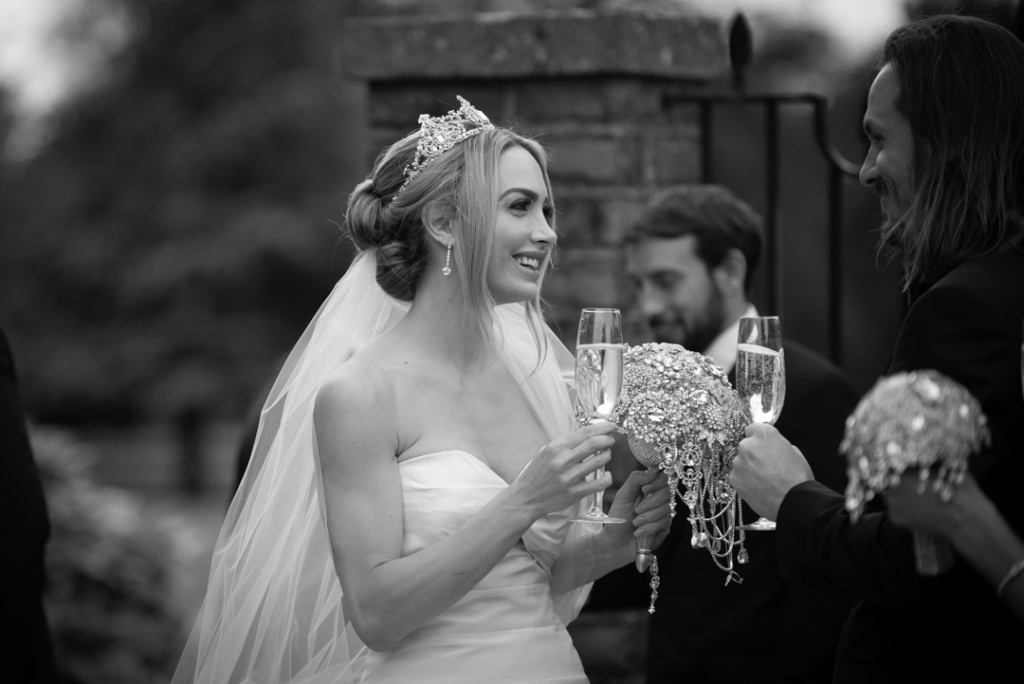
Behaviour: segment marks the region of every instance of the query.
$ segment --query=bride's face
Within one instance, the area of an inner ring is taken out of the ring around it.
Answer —
[[[496,222],[487,280],[491,294],[498,304],[530,300],[538,295],[542,276],[550,260],[550,253],[556,242],[556,235],[549,225],[552,208],[540,166],[533,156],[522,147],[514,146],[505,151],[500,158],[498,171],[499,193]]]

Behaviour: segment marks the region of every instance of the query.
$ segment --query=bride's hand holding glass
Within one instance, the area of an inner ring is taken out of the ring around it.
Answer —
[[[528,512],[533,520],[548,514],[563,511],[576,504],[585,497],[604,491],[612,482],[610,474],[587,480],[590,475],[603,468],[611,458],[610,449],[615,441],[611,435],[616,429],[615,423],[599,422],[578,429],[544,446],[510,487],[512,495],[517,502],[517,508]]]

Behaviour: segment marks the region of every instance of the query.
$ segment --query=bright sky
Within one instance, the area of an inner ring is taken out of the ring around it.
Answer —
[[[58,19],[77,4],[78,0],[0,0],[0,80],[15,90],[17,108],[24,113],[35,113],[44,111],[57,100],[66,89],[70,70],[66,57],[46,44],[47,38],[53,31]]]
[[[890,31],[906,22],[904,0],[684,0],[685,4],[716,14],[730,17],[738,11],[744,11],[750,14],[774,14],[791,17],[824,27],[829,30],[851,60],[861,59],[879,46]]]
[[[84,73],[80,55],[75,61],[49,41],[58,20],[83,0],[0,0],[0,80],[14,89],[18,111],[29,116],[43,113],[59,100]],[[685,0],[685,4],[713,13],[731,14],[740,9],[750,12],[775,12],[809,19],[829,28],[851,58],[857,59],[876,47],[890,30],[905,21],[901,0]]]

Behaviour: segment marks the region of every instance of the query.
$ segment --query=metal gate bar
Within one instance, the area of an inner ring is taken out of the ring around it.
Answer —
[[[663,104],[667,107],[677,104],[698,104],[701,137],[702,182],[714,182],[714,108],[721,104],[763,107],[765,119],[765,238],[766,298],[769,310],[782,315],[782,232],[780,208],[781,160],[779,118],[780,108],[786,106],[811,106],[813,111],[815,142],[828,167],[827,211],[828,279],[827,311],[828,355],[839,366],[842,360],[843,296],[843,185],[846,178],[859,176],[859,165],[844,158],[831,143],[828,128],[828,103],[824,96],[812,93],[784,94],[750,94],[745,92],[743,72],[749,63],[751,52],[749,25],[741,13],[734,21],[730,36],[730,53],[733,63],[733,91],[724,93],[679,93],[666,96]]]

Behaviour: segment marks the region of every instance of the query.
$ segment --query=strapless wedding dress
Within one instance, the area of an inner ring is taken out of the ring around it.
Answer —
[[[477,586],[446,611],[407,635],[397,646],[386,652],[368,651],[362,684],[469,682],[512,684],[541,682],[555,684],[587,684],[587,679],[570,637],[554,610],[551,594],[549,569],[559,555],[568,522],[565,516],[549,516],[534,523],[521,540]],[[446,451],[415,457],[399,463],[404,499],[404,530],[403,557],[412,554],[452,534],[508,484],[479,459],[463,451]]]

